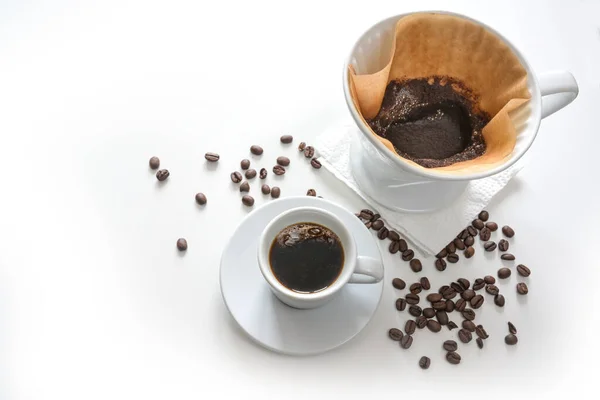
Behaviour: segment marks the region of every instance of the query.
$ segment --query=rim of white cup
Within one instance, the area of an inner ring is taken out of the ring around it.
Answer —
[[[436,180],[459,181],[478,179],[496,174],[508,168],[520,159],[531,146],[537,135],[541,121],[541,95],[537,79],[529,64],[520,51],[505,37],[493,28],[482,22],[465,15],[446,11],[433,10],[431,11],[419,11],[400,14],[380,20],[365,31],[355,42],[344,64],[343,77],[343,84],[344,96],[351,115],[364,136],[380,151],[401,168],[419,176]],[[496,167],[481,172],[459,175],[450,174],[414,165],[408,162],[390,150],[377,139],[374,134],[363,121],[353,102],[349,86],[348,71],[351,61],[359,43],[373,28],[387,21],[396,20],[409,15],[428,13],[450,15],[465,19],[483,27],[501,39],[513,52],[527,71],[528,89],[533,92],[530,100],[526,103],[529,107],[534,118],[532,127],[528,128],[533,130],[527,143],[523,146],[504,163]]]

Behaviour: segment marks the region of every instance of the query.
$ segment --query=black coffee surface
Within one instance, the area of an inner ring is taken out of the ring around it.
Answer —
[[[334,283],[340,274],[344,263],[344,251],[339,237],[332,231],[326,227],[313,223],[299,223],[284,228],[276,237],[271,245],[269,256],[270,266],[275,276],[280,283],[291,290],[302,293],[314,293],[322,290]]]
[[[483,127],[489,122],[490,118],[488,114],[478,109],[475,96],[459,81],[446,77],[433,77],[390,82],[386,89],[381,108],[377,116],[368,122],[375,133],[389,140],[400,155],[428,168],[441,167],[476,158],[484,154],[486,147],[482,132]]]

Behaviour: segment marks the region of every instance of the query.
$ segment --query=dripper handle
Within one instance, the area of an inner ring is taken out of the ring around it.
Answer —
[[[542,97],[542,107],[541,118],[544,118],[563,108],[569,104],[577,97],[579,90],[577,82],[572,74],[567,71],[552,71],[538,75],[538,81],[540,90]]]

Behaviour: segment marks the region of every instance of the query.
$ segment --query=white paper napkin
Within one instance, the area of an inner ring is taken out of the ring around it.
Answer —
[[[476,216],[489,202],[518,172],[523,166],[518,163],[500,173],[490,177],[469,182],[465,192],[451,204],[445,208],[431,213],[417,214],[395,212],[373,203],[359,188],[352,175],[349,161],[350,145],[354,135],[358,134],[356,126],[348,125],[328,129],[320,134],[317,138],[316,145],[322,165],[359,195],[363,200],[377,211],[388,225],[405,236],[427,256],[436,254],[452,239],[473,220]]]

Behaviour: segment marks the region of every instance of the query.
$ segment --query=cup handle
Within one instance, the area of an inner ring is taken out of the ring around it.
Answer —
[[[370,284],[380,282],[383,278],[383,266],[381,262],[373,258],[358,256],[357,261],[354,274],[350,278],[348,282],[351,283]]]
[[[569,104],[577,97],[579,90],[578,85],[573,75],[567,71],[553,71],[538,75],[538,81],[540,90],[542,97],[542,106],[541,117],[542,119],[565,107]]]

